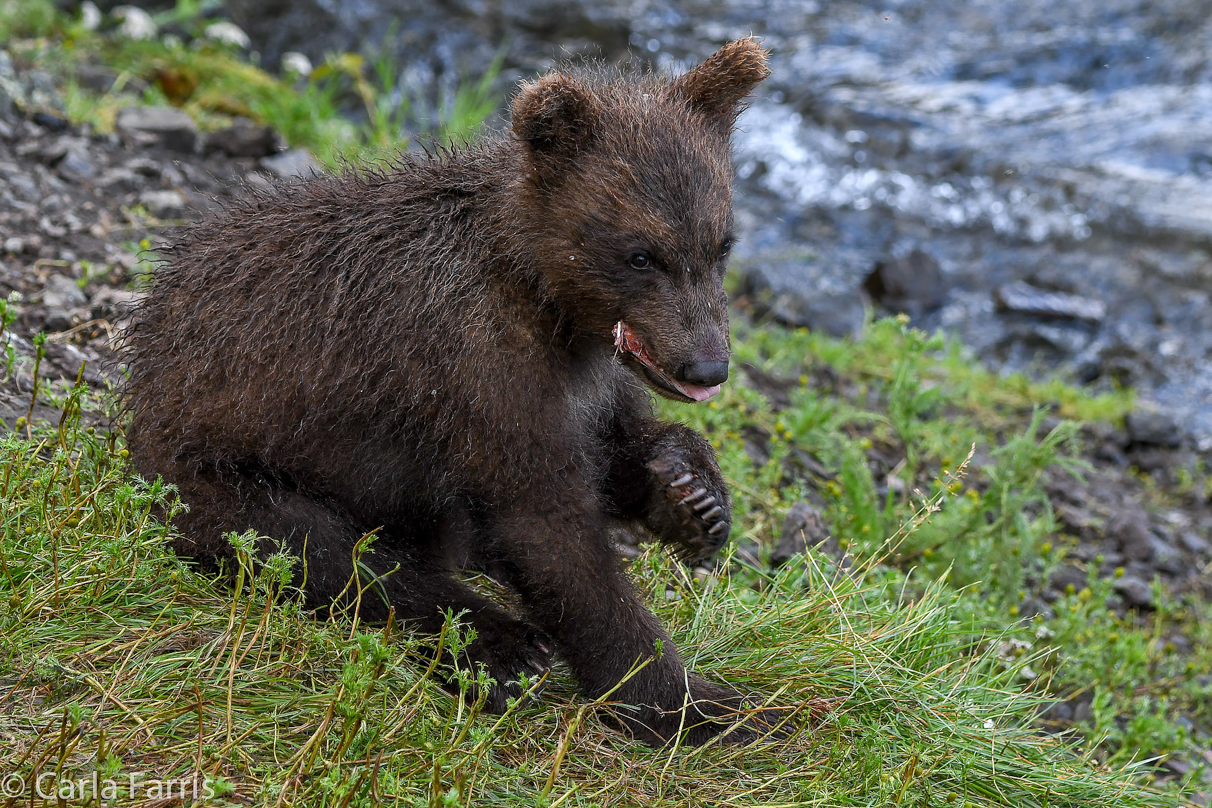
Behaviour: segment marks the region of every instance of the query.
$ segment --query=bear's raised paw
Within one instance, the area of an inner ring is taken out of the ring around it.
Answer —
[[[731,503],[723,478],[713,457],[694,447],[672,446],[647,463],[655,490],[649,501],[648,524],[664,543],[672,545],[677,556],[688,564],[699,563],[712,557],[728,539],[731,525]]]

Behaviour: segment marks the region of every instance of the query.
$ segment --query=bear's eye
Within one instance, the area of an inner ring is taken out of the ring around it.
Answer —
[[[733,239],[726,239],[720,244],[719,251],[719,259],[721,260],[726,259],[729,255],[733,246]]]
[[[652,268],[654,262],[652,257],[648,252],[641,251],[632,254],[628,260],[629,265],[634,269],[640,270]]]

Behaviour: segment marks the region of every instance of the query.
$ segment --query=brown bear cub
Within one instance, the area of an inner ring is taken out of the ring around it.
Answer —
[[[378,581],[362,598],[362,616],[384,620],[388,609],[421,632],[439,631],[445,611],[462,612],[478,635],[459,664],[484,667],[496,682],[487,695],[490,710],[519,694],[518,676],[547,670],[552,652],[566,660],[584,693],[593,698],[612,690],[639,661],[652,660],[610,696],[618,725],[649,743],[701,743],[733,727],[742,698],[691,673],[626,576],[605,531],[610,518],[638,520],[688,562],[708,559],[729,536],[731,502],[711,447],[697,432],[654,418],[649,390],[678,401],[705,401],[727,377],[730,349],[724,271],[732,237],[730,134],[744,98],[768,73],[765,53],[753,38],[733,42],[678,79],[596,71],[551,73],[523,87],[512,105],[512,134],[430,157],[402,157],[392,169],[322,177],[258,192],[183,236],[163,266],[128,338],[130,453],[138,471],[176,484],[190,511],[179,519],[179,553],[212,560],[232,553],[222,533],[254,529],[306,559],[306,597],[319,606],[340,595],[354,574],[354,544],[377,528],[379,539],[363,561]],[[514,616],[457,581],[456,566],[490,570],[521,597],[525,617]],[[753,718],[725,738],[750,741],[767,725]]]

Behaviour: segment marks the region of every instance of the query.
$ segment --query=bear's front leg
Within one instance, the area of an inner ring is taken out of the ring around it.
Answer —
[[[699,563],[712,557],[728,539],[731,525],[731,500],[712,447],[700,434],[682,425],[664,422],[649,416],[625,413],[614,424],[609,438],[613,449],[606,494],[616,515],[639,520],[681,559],[688,563]]]
[[[698,746],[722,734],[728,743],[749,743],[777,730],[780,713],[770,710],[756,711],[746,706],[744,696],[724,685],[712,683],[687,670],[673,641],[646,607],[623,571],[601,528],[602,514],[594,496],[571,481],[534,485],[530,502],[519,501],[513,514],[498,514],[493,522],[493,541],[510,552],[502,556],[507,579],[521,595],[532,620],[554,643],[576,677],[583,692],[592,699],[608,695],[609,710],[602,715],[608,723],[649,744],[661,745],[680,737],[685,744]]]

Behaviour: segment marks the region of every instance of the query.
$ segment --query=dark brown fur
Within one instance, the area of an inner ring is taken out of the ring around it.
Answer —
[[[732,43],[682,78],[553,73],[523,87],[513,105],[513,136],[428,158],[404,159],[391,170],[311,179],[252,196],[184,236],[161,271],[129,341],[130,450],[137,470],[176,483],[191,510],[179,520],[181,554],[216,559],[231,552],[221,533],[253,528],[307,557],[307,597],[319,605],[338,595],[351,576],[353,546],[367,531],[382,528],[369,563],[381,579],[396,614],[425,632],[439,629],[446,609],[463,610],[479,634],[464,663],[483,664],[499,684],[489,692],[489,706],[501,710],[520,673],[540,673],[554,649],[569,663],[584,693],[595,697],[614,688],[634,664],[662,652],[613,696],[620,725],[651,744],[670,740],[684,725],[688,743],[700,743],[726,729],[741,697],[686,671],[672,642],[627,580],[603,530],[614,516],[640,520],[687,559],[709,558],[727,536],[728,494],[711,449],[701,435],[654,418],[644,381],[666,396],[659,379],[615,348],[612,329],[620,319],[631,325],[660,369],[672,376],[688,362],[728,360],[727,304],[722,279],[731,222],[729,134],[743,96],[767,74],[764,51],[751,38]],[[453,558],[492,570],[517,591],[527,608],[524,621],[470,591],[449,573]],[[382,619],[387,606],[370,598],[362,612]],[[653,256],[647,269],[632,267],[638,250]],[[753,724],[729,737],[752,738]]]

